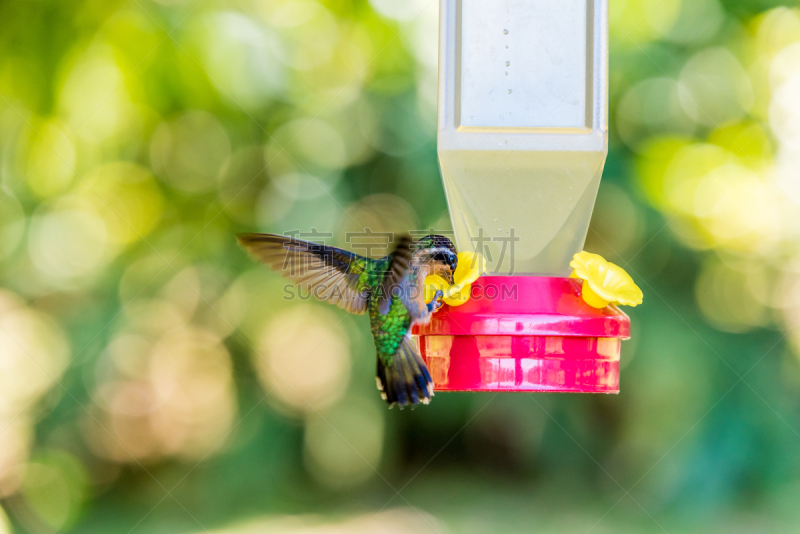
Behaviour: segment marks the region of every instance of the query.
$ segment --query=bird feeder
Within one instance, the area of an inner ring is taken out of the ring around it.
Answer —
[[[437,391],[532,391],[618,393],[621,340],[629,338],[629,318],[612,304],[599,310],[581,299],[581,281],[570,277],[570,259],[583,247],[607,153],[608,61],[608,0],[441,0],[440,19],[438,122],[438,155],[458,250],[478,251],[487,259],[489,273],[472,284],[471,298],[460,307],[443,306],[427,325],[414,328]]]

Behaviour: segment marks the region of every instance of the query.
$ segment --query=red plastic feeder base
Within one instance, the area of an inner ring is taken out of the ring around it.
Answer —
[[[471,299],[459,307],[445,306],[434,314],[429,324],[413,328],[413,334],[418,335],[421,354],[429,368],[437,391],[569,392],[574,393],[619,393],[619,363],[621,340],[630,338],[630,322],[628,316],[612,305],[600,310],[588,306],[581,297],[581,281],[576,279],[527,276],[482,276],[472,286]]]

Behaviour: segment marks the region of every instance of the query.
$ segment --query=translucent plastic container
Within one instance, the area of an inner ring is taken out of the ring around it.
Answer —
[[[459,250],[477,250],[487,257],[490,273],[510,275],[568,276],[571,255],[582,250],[607,152],[608,48],[607,0],[441,0],[438,141],[439,160]]]
[[[470,299],[461,306],[444,306],[427,325],[415,325],[413,331],[439,391],[469,391],[619,393],[619,362],[621,341],[630,337],[630,319],[613,305],[597,310],[584,302],[580,281],[569,278],[571,258],[583,247],[607,152],[608,46],[607,0],[441,0],[438,141],[439,158],[458,249],[482,252],[493,275],[480,276],[471,286]]]

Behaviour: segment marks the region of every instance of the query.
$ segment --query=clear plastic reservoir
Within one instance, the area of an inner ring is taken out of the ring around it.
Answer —
[[[490,271],[499,274],[569,275],[569,261],[583,246],[607,152],[608,0],[441,0],[438,142],[439,160],[459,250],[478,250],[487,257]]]

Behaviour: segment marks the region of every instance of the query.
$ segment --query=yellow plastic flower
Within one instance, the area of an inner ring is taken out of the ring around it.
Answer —
[[[610,304],[619,304],[631,306],[635,306],[642,303],[643,297],[642,292],[625,270],[598,255],[583,251],[574,255],[570,265],[574,270],[571,277],[583,279],[582,292],[582,297],[587,304],[598,309],[603,308]]]
[[[431,302],[435,297],[437,291],[440,290],[443,292],[450,286],[445,279],[438,275],[429,275],[424,280],[425,292],[424,299],[426,304]]]
[[[468,302],[470,295],[471,285],[486,269],[486,260],[480,253],[462,252],[458,254],[458,262],[456,270],[453,275],[454,284],[450,285],[441,277],[437,275],[430,275],[424,280],[425,290],[425,302],[430,303],[434,298],[437,290],[442,290],[444,294],[443,301],[451,306],[458,306]]]

